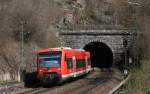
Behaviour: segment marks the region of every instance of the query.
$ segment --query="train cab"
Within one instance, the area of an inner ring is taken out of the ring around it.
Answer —
[[[91,66],[90,57],[90,53],[86,51],[77,49],[73,49],[66,47],[62,47],[58,48],[50,48],[41,50],[37,50],[35,51],[37,54],[37,61],[36,59],[37,65],[37,71],[38,79],[43,83],[57,83],[57,82],[65,80],[69,78],[74,78],[81,75],[85,74],[91,71],[92,70]]]

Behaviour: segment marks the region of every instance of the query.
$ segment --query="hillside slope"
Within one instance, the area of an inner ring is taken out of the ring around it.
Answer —
[[[0,80],[5,80],[14,79],[15,81],[17,74],[18,70],[21,64],[22,59],[21,54],[21,49],[24,49],[24,62],[23,66],[27,65],[27,70],[31,71],[33,65],[35,65],[34,63],[35,59],[34,57],[33,50],[41,48],[54,47],[59,45],[59,43],[56,37],[55,36],[55,31],[56,31],[51,25],[57,22],[57,21],[62,15],[61,8],[52,0],[0,0],[0,49],[1,47],[0,54],[0,74],[3,74],[0,78]],[[22,42],[24,43],[22,48]]]
[[[26,69],[33,69],[30,67],[34,66],[34,55],[32,51],[35,49],[51,47],[59,46],[60,44],[58,39],[56,38],[55,33],[61,29],[67,29],[71,30],[78,29],[102,29],[100,28],[106,29],[117,28],[122,29],[126,28],[127,29],[137,29],[143,32],[143,36],[139,39],[138,43],[141,47],[143,49],[143,53],[140,53],[145,57],[149,57],[150,51],[150,45],[148,44],[150,39],[149,35],[150,11],[150,6],[149,8],[150,0],[0,0],[0,49],[1,47],[0,54],[0,74],[4,74],[9,73],[11,79],[16,79],[17,74],[21,61],[21,49],[24,49],[24,64],[22,65],[27,65]],[[0,80],[6,80],[3,75]],[[21,47],[22,40],[24,43],[23,47]]]

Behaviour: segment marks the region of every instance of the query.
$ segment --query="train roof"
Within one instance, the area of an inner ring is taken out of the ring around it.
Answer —
[[[69,47],[58,47],[54,48],[48,48],[39,50],[35,50],[36,53],[44,52],[53,51],[57,51],[68,50],[81,51],[86,51],[83,49],[73,49]]]

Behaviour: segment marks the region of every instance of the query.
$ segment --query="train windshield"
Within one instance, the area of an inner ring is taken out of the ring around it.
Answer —
[[[57,51],[51,51],[49,52],[39,53],[39,66],[42,67],[46,67],[50,68],[55,67],[60,67],[61,57],[61,52],[57,52],[59,51],[55,52]]]

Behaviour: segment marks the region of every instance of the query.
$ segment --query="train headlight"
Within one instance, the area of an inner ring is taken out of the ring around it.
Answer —
[[[38,71],[43,72],[43,70],[41,69]]]

